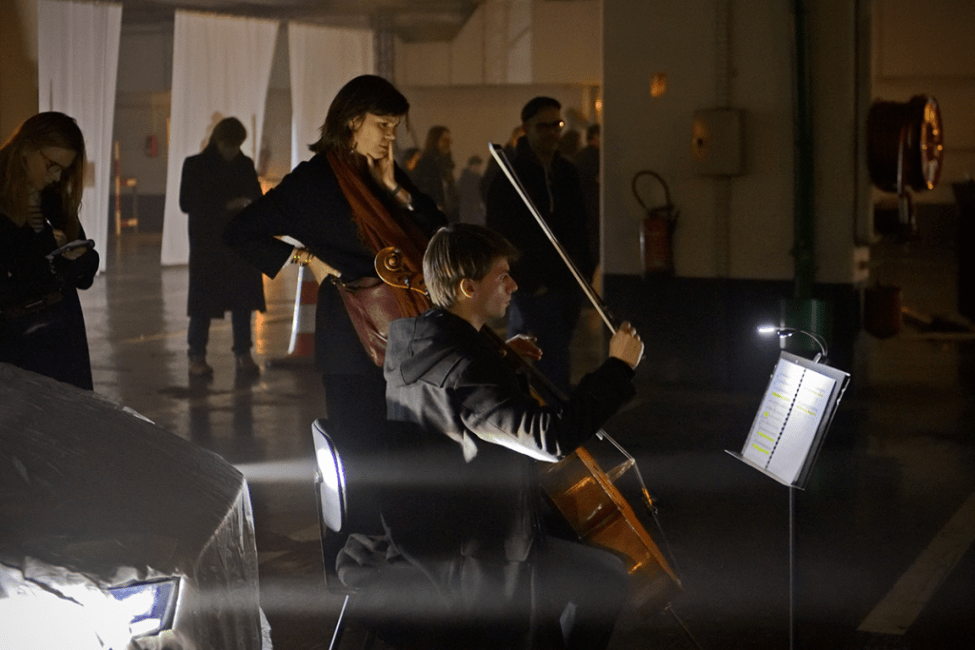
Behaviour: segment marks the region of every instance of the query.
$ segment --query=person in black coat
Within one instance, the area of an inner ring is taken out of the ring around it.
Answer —
[[[263,194],[252,160],[239,150],[246,137],[246,129],[238,119],[230,117],[220,121],[214,128],[207,146],[202,153],[187,158],[183,165],[180,190],[180,209],[188,214],[190,252],[187,312],[189,317],[188,340],[189,374],[197,376],[211,376],[214,369],[205,362],[211,318],[223,318],[226,311],[231,311],[233,338],[232,350],[235,355],[237,372],[254,376],[260,372],[251,355],[252,339],[251,324],[252,312],[266,310],[262,274],[223,243],[222,234],[230,219]]]
[[[452,139],[448,127],[438,125],[430,128],[423,149],[415,167],[410,174],[418,189],[432,198],[451,223],[458,221],[460,212],[460,198],[454,174],[455,165],[451,152]]]
[[[237,215],[225,230],[225,242],[265,274],[273,278],[290,259],[311,255],[327,265],[331,274],[320,282],[316,307],[315,359],[325,385],[325,408],[332,435],[346,454],[371,455],[381,443],[385,420],[385,385],[381,367],[367,352],[345,306],[346,294],[374,287],[379,282],[374,264],[378,251],[387,246],[399,247],[409,268],[418,272],[428,237],[447,221],[432,200],[418,191],[405,172],[394,163],[393,150],[396,129],[409,110],[408,100],[386,80],[370,74],[349,80],[332,101],[318,141],[310,146],[315,155],[287,174],[277,186]],[[422,295],[407,290],[395,291],[402,316],[420,314],[428,305]],[[355,500],[371,501],[367,490],[350,490],[350,510],[355,510]],[[285,235],[303,244],[305,253],[276,237]],[[362,526],[378,528],[378,519],[364,516],[371,521]]]
[[[579,174],[587,211],[587,230],[590,254],[593,263],[598,266],[600,259],[600,221],[601,217],[600,200],[600,150],[601,128],[599,124],[592,124],[587,128],[586,133],[587,144],[575,157],[574,162]]]
[[[77,290],[91,287],[99,265],[99,256],[86,236],[78,217],[83,190],[86,153],[83,135],[73,118],[58,112],[44,112],[27,119],[0,149],[0,360],[88,390],[94,389],[84,317]]]
[[[635,393],[632,380],[644,346],[630,324],[624,323],[610,342],[608,360],[583,380],[563,404],[539,404],[522,376],[503,357],[500,347],[481,331],[489,321],[502,318],[517,287],[508,270],[515,249],[498,234],[478,225],[456,224],[435,233],[423,261],[424,277],[435,307],[420,316],[392,322],[385,365],[390,432],[388,482],[392,487],[383,497],[383,517],[393,549],[424,572],[444,600],[444,612],[453,624],[452,639],[438,639],[428,647],[517,648],[557,630],[558,647],[598,650],[608,642],[628,585],[625,566],[612,553],[553,537],[545,530],[537,463],[556,463],[591,438]],[[533,352],[521,338],[522,352]],[[542,623],[533,631],[532,620]]]
[[[483,159],[475,155],[469,158],[457,181],[457,185],[460,202],[460,208],[459,217],[461,222],[480,225],[484,225],[484,206],[479,187],[482,179]]]
[[[491,182],[486,202],[486,225],[502,234],[524,254],[511,271],[522,290],[514,297],[508,323],[508,335],[527,334],[536,336],[543,355],[537,368],[564,392],[569,392],[571,375],[570,344],[574,329],[580,315],[584,296],[570,270],[505,175],[498,173]],[[581,182],[576,167],[558,153],[560,134],[563,127],[560,102],[550,97],[536,97],[527,103],[521,112],[525,134],[517,143],[511,164],[532,202],[586,281],[591,281],[595,268],[587,241],[587,214]]]

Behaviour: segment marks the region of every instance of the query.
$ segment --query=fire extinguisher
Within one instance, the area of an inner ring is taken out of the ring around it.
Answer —
[[[645,273],[674,273],[673,246],[673,236],[679,212],[671,201],[669,189],[663,178],[653,171],[643,170],[634,175],[631,186],[635,197],[645,212],[640,233],[641,253]],[[637,191],[638,180],[645,176],[652,176],[662,185],[666,203],[649,209]]]

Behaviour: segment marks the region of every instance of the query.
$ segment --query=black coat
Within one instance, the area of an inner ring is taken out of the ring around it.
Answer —
[[[0,309],[6,316],[0,314],[0,360],[88,390],[93,388],[88,345],[84,317],[77,290],[91,287],[99,265],[99,254],[90,249],[74,261],[58,256],[50,264],[45,256],[58,247],[50,224],[37,234],[28,224],[18,227],[0,210]],[[12,316],[22,306],[53,295],[56,301],[48,307],[17,316]],[[58,226],[57,208],[43,210],[50,222]],[[87,238],[82,228],[79,239]]]
[[[226,311],[264,311],[266,306],[261,273],[238,255],[223,242],[222,233],[235,213],[228,210],[228,203],[237,198],[258,199],[262,193],[252,159],[240,153],[230,161],[225,160],[214,145],[210,145],[201,153],[184,160],[180,190],[180,209],[188,214],[188,223],[190,250],[187,313],[192,316],[222,317]]]
[[[572,163],[556,153],[546,177],[546,170],[532,151],[526,138],[522,137],[518,142],[511,164],[529,197],[585,279],[590,280],[595,267],[587,241],[587,211],[578,172]],[[512,275],[522,292],[532,295],[541,288],[564,288],[575,285],[575,279],[504,173],[497,173],[491,181],[486,200],[486,225],[506,237],[521,253],[521,258],[512,265]]]
[[[301,163],[262,198],[246,208],[231,221],[224,234],[225,240],[236,252],[269,277],[275,277],[292,254],[294,246],[275,237],[286,235],[302,243],[311,253],[342,274],[343,279],[350,281],[365,277],[376,277],[374,253],[361,240],[348,203],[325,154],[317,154],[311,160]],[[328,281],[319,286],[316,314],[315,353],[317,366],[326,374],[382,374],[363,349],[336,288]],[[373,191],[398,218],[411,219],[429,236],[438,228],[446,224],[445,218],[430,198],[418,192],[406,174],[397,167],[395,178],[413,196],[413,211],[400,208],[388,193],[377,187]]]
[[[600,151],[598,146],[586,145],[575,158],[574,162],[579,174],[587,211],[587,229],[590,254],[593,261],[598,263],[600,254],[600,175]]]
[[[444,155],[438,151],[427,151],[422,154],[410,176],[418,188],[433,199],[438,206],[445,214],[448,220],[453,223],[459,220],[460,199],[456,181],[453,176],[455,165],[450,155]]]
[[[384,371],[387,383],[387,414],[391,421],[387,484],[395,487],[383,497],[383,515],[392,542],[401,553],[426,570],[451,601],[474,602],[485,595],[469,592],[476,585],[506,585],[508,594],[522,593],[537,529],[539,496],[536,460],[556,462],[588,440],[635,392],[632,384],[633,370],[615,357],[584,378],[562,408],[541,405],[533,399],[524,381],[500,356],[496,347],[464,320],[448,312],[433,308],[419,317],[396,320],[391,324]]]

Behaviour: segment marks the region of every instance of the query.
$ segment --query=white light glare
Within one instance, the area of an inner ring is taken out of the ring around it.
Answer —
[[[757,333],[765,335],[773,334],[776,332],[776,328],[768,325],[764,325],[757,328]]]
[[[156,592],[152,589],[144,589],[117,600],[116,609],[118,620],[127,623],[131,636],[137,636],[154,633],[160,630],[163,623],[161,619],[151,616],[156,599]]]
[[[39,578],[26,576],[20,569],[0,564],[0,647],[22,650],[49,650],[53,648],[70,648],[74,650],[120,650],[131,647],[133,636],[158,633],[166,622],[153,611],[156,604],[164,611],[174,606],[177,593],[176,580],[136,584],[116,590],[103,590],[86,577],[56,567],[42,566],[44,575]]]
[[[121,624],[127,628],[131,637],[155,634],[162,630],[175,604],[175,600],[178,592],[176,579],[141,583],[137,583],[124,587],[110,589],[112,606],[112,616]]]

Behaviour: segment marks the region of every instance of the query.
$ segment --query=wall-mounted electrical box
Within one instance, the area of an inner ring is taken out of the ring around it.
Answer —
[[[741,109],[702,109],[694,112],[692,126],[692,160],[696,173],[706,176],[736,176],[744,173],[743,139],[744,113]]]

